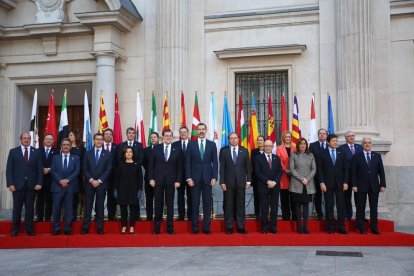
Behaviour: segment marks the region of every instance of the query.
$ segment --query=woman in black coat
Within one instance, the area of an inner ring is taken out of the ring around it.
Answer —
[[[73,205],[73,221],[76,221],[78,219],[78,212],[81,217],[82,216],[84,208],[84,186],[83,175],[82,171],[81,171],[78,177],[79,192],[74,194]],[[83,157],[85,152],[85,148],[84,146],[79,132],[75,130],[71,130],[69,133],[69,139],[71,142],[72,146],[70,150],[70,154],[73,154],[79,156],[80,162],[80,168],[82,168]],[[78,211],[78,207],[80,204],[80,208],[79,213]]]
[[[142,173],[141,165],[133,160],[135,153],[133,148],[128,146],[123,150],[123,161],[117,167],[115,176],[116,190],[116,195],[121,211],[121,234],[125,234],[128,223],[128,206],[129,208],[129,224],[130,228],[129,233],[134,235],[134,229],[137,216],[139,200],[139,196],[142,191],[143,178]]]

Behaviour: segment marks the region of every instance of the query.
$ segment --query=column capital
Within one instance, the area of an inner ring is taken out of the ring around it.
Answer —
[[[128,58],[124,56],[115,51],[110,50],[106,51],[93,51],[89,53],[95,57],[95,58],[104,57],[111,57],[115,59],[116,60],[126,61],[127,59]]]

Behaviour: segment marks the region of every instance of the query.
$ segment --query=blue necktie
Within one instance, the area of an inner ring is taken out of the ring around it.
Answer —
[[[331,151],[331,157],[333,165],[335,165],[336,160],[335,151],[333,148]]]
[[[234,146],[233,151],[232,157],[234,164],[236,164],[237,156],[236,149]]]
[[[183,152],[186,153],[186,143],[184,140],[183,145]]]
[[[50,149],[46,149],[46,160],[48,158],[49,150]]]
[[[164,154],[165,161],[168,161],[168,144],[165,149]]]
[[[367,163],[370,168],[370,166],[371,161],[370,154],[368,153],[366,153],[367,157]]]
[[[98,165],[99,159],[99,150],[96,150],[95,159],[96,167]]]
[[[68,162],[67,155],[64,156],[64,160],[63,169],[66,170],[67,170],[68,166]]]

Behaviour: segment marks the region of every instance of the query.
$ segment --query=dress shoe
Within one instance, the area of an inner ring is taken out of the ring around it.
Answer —
[[[350,217],[346,218],[347,221],[352,221],[352,218],[348,218]]]
[[[154,230],[153,233],[153,235],[159,235],[160,234],[160,230]]]
[[[207,235],[211,235],[213,233],[209,230],[203,230],[203,233]]]
[[[325,218],[323,216],[319,216],[318,214],[317,219],[317,220],[321,221]]]
[[[20,233],[16,230],[13,230],[11,233],[11,237],[15,237],[19,235],[17,234]]]
[[[96,232],[100,235],[104,235],[104,231],[101,229],[100,229]]]
[[[268,230],[266,229],[262,229],[261,232],[263,234],[267,234],[268,232]]]
[[[129,234],[135,234],[134,227],[130,227]]]
[[[333,234],[336,233],[332,230],[328,230],[327,233],[329,234]]]
[[[243,234],[247,234],[249,233],[245,230],[247,229],[242,228],[244,229],[239,229],[238,228],[237,233]]]
[[[374,229],[375,230],[371,230],[371,233],[376,235],[380,235],[380,232],[378,230]]]
[[[278,231],[275,229],[270,229],[270,233],[275,234],[277,234]]]
[[[173,230],[171,230],[166,232],[170,235],[176,235],[176,232]]]
[[[56,231],[58,230],[52,232],[52,234],[53,236],[60,235],[60,231]]]
[[[192,231],[191,234],[196,235],[200,232],[198,231]]]
[[[73,232],[70,230],[66,231],[64,231],[64,235],[73,235]]]
[[[85,229],[82,229],[81,234],[82,235],[84,235],[89,234],[89,230]]]
[[[306,234],[310,234],[310,233],[309,229],[305,227],[304,229],[303,227],[303,233]]]
[[[358,228],[359,233],[362,234],[367,234],[366,230],[362,228]]]
[[[116,221],[115,217],[108,217],[108,221]]]
[[[33,222],[43,222],[45,220],[41,219],[37,219]]]
[[[35,232],[33,231],[27,231],[27,235],[30,236],[36,236]]]
[[[344,229],[339,229],[338,232],[340,234],[348,234],[348,232]]]
[[[226,229],[225,232],[225,234],[233,234],[233,230],[231,229]]]
[[[184,221],[184,216],[178,216],[177,221]]]

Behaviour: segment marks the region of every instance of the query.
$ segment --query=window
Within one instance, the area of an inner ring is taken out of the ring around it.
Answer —
[[[236,101],[236,126],[237,124],[237,114],[239,106],[239,95],[242,94],[244,117],[248,127],[248,129],[252,106],[251,99],[252,94],[254,95],[257,111],[256,109],[259,130],[259,134],[267,137],[268,112],[267,101],[269,93],[272,100],[272,106],[275,123],[277,144],[280,144],[281,114],[281,98],[283,93],[285,97],[286,110],[288,110],[288,71],[274,71],[272,72],[259,72],[237,73],[235,77]]]

